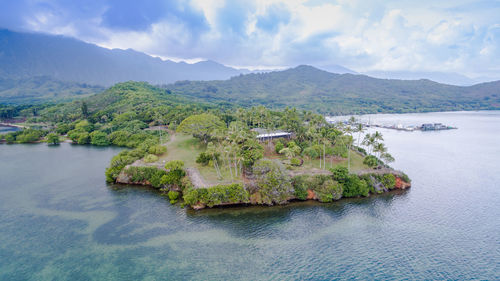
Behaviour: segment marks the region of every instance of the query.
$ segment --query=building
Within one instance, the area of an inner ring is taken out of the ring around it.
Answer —
[[[259,134],[255,137],[260,141],[263,141],[270,140],[278,138],[288,138],[292,137],[292,133],[287,132],[283,131],[275,131],[259,128],[255,128],[250,130]]]

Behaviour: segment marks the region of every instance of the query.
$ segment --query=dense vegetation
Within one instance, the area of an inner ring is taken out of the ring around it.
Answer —
[[[56,80],[47,76],[39,76],[35,77],[16,79],[0,78],[0,104],[16,104],[57,102],[61,102],[80,98],[101,92],[105,89],[101,86],[95,86],[84,83],[66,82]]]
[[[271,108],[282,109],[288,106],[324,114],[340,115],[347,114],[380,113],[378,112],[393,113],[490,109],[500,109],[500,82],[485,83],[467,87],[454,86],[437,83],[429,80],[400,80],[378,79],[363,75],[343,74],[335,74],[320,70],[310,66],[300,66],[289,70],[266,73],[243,75],[222,81],[181,81],[163,87],[178,94],[191,97],[199,101],[218,102],[222,101],[234,103],[246,107],[262,105]]]

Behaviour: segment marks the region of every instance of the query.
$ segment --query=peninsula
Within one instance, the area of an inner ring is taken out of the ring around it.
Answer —
[[[29,128],[4,135],[0,140],[5,143],[24,143],[45,141],[52,145],[66,140],[78,145],[117,146],[127,147],[113,158],[105,172],[107,181],[111,183],[148,185],[158,189],[169,198],[171,203],[177,203],[197,209],[208,207],[247,204],[266,205],[285,204],[293,200],[317,200],[321,202],[330,202],[348,197],[361,197],[410,187],[410,179],[403,173],[390,168],[388,164],[394,160],[383,143],[383,136],[378,132],[367,133],[366,128],[353,117],[348,122],[330,123],[321,115],[292,108],[281,110],[272,110],[262,106],[243,108],[229,104],[206,104],[193,102],[163,89],[139,82],[128,82],[115,85],[104,92],[78,101],[53,105],[39,105],[12,113],[10,118],[21,118],[22,113],[31,112],[19,125],[38,124]]]

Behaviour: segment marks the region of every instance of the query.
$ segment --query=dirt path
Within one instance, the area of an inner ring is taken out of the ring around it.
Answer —
[[[210,185],[206,184],[197,168],[191,167],[185,169],[187,173],[187,174],[195,188],[205,188],[209,186]]]

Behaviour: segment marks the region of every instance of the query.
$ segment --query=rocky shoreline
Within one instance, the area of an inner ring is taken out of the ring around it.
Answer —
[[[329,201],[325,200],[324,190],[317,186],[312,187],[312,185],[305,188],[305,196],[297,196],[297,190],[298,186],[295,185],[296,177],[304,177],[312,179],[321,177],[327,180],[334,175],[329,171],[323,171],[322,175],[314,174],[304,174],[297,176],[292,172],[286,173],[289,175],[294,175],[294,177],[290,177],[290,187],[294,190],[283,192],[286,198],[279,200],[266,200],[264,193],[263,188],[259,187],[259,183],[252,174],[247,178],[244,184],[240,183],[234,183],[233,186],[241,192],[246,194],[238,199],[226,200],[225,199],[204,201],[195,199],[193,202],[187,202],[184,204],[195,210],[200,210],[205,208],[253,205],[282,205],[287,204],[293,201],[301,201],[312,200],[322,202],[331,202],[347,198],[342,196],[342,190],[335,192],[330,192],[332,195]],[[356,172],[356,176],[365,178],[370,184],[370,192],[367,196],[389,192],[395,190],[404,190],[411,187],[411,182],[404,173],[388,168],[384,168],[377,170],[364,170]],[[130,167],[144,167],[155,168],[166,173],[170,172],[167,169],[153,165],[142,166],[139,164],[135,163],[125,167],[120,173],[116,180],[116,183],[123,184],[147,186],[151,186],[156,187],[147,179],[135,180],[128,172]],[[182,188],[176,185],[163,185],[159,187],[162,192],[167,193],[171,191],[178,192],[182,195],[190,192],[195,194],[200,192],[212,194],[218,192],[217,189],[227,187],[222,185],[216,186],[193,186]],[[385,177],[394,178],[394,183],[389,186],[381,180]],[[185,177],[191,184],[191,178],[194,173],[186,173]]]

